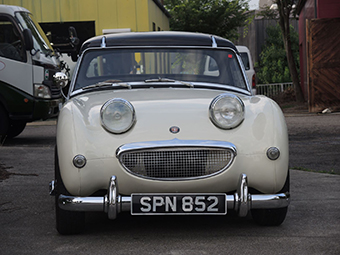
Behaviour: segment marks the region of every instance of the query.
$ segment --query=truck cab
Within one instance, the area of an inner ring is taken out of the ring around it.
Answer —
[[[0,5],[0,113],[0,141],[8,138],[12,138],[20,134],[24,129],[27,122],[31,122],[37,120],[43,120],[54,117],[58,114],[62,101],[62,96],[60,87],[53,80],[54,74],[62,70],[62,61],[60,61],[59,54],[54,51],[40,26],[34,19],[31,13],[26,9],[18,6]]]

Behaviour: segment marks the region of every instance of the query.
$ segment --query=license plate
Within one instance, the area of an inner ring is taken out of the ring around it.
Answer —
[[[174,194],[131,194],[131,214],[134,215],[191,215],[195,214],[208,215],[225,215],[227,211],[226,194]]]

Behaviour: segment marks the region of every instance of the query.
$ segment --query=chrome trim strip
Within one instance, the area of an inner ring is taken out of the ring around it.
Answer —
[[[59,207],[64,210],[75,211],[100,211],[107,212],[110,219],[115,219],[118,213],[125,211],[127,212],[131,210],[131,196],[119,196],[116,175],[110,178],[108,194],[103,197],[81,197],[60,195],[58,199]],[[270,209],[287,207],[290,203],[290,193],[268,194],[258,194],[252,195],[248,193],[247,176],[241,173],[237,191],[234,195],[226,195],[227,208],[237,211],[240,217],[244,217],[250,209]]]
[[[116,176],[111,176],[109,183],[107,196],[106,194],[104,198],[104,200],[105,208],[104,206],[104,210],[107,214],[108,212],[108,217],[111,219],[115,219],[120,211],[118,207],[120,204],[120,199],[121,197],[118,192],[118,188],[116,180]]]
[[[224,93],[239,93],[244,95],[251,96],[251,92],[247,91],[247,90],[235,87],[229,85],[216,83],[200,82],[190,82],[196,90],[197,89],[208,90],[212,89],[227,91]],[[145,84],[144,82],[141,81],[137,82],[129,82],[128,88],[133,90],[134,86],[140,86],[144,84],[145,88],[150,88],[150,84]],[[83,91],[82,88],[81,88],[71,92],[70,97],[73,97],[78,95],[84,93],[84,89]],[[173,89],[177,89],[176,85],[171,87],[166,83],[152,83],[155,85],[164,85],[164,88]],[[112,90],[116,89],[117,87],[120,88],[123,86],[112,86]],[[181,85],[181,83],[177,82],[173,83],[170,84],[177,84]]]
[[[49,193],[51,196],[55,196],[56,192],[55,187],[55,182],[53,179],[49,184]]]
[[[263,208],[267,209],[282,208],[288,206],[290,203],[290,193],[281,193],[277,194],[265,194],[251,195],[250,207],[253,209],[263,209]]]
[[[64,210],[75,211],[104,211],[104,197],[79,197],[69,196],[63,195],[61,194],[58,199],[59,207]]]
[[[240,177],[237,192],[235,193],[235,197],[237,197],[237,199],[235,199],[237,203],[236,204],[239,209],[238,208],[238,213],[240,217],[245,217],[247,214],[250,208],[250,203],[247,202],[250,201],[251,201],[251,196],[248,192],[248,184],[247,177],[245,174],[241,174]]]
[[[106,38],[107,37],[103,36],[101,42],[101,48],[106,48]]]
[[[218,47],[214,36],[211,37],[212,41],[212,46],[213,48],[217,48]]]
[[[223,149],[228,149],[232,150],[235,156],[237,155],[237,151],[235,145],[229,142],[222,141],[206,140],[182,140],[175,138],[176,139],[168,140],[158,141],[138,142],[126,144],[119,147],[116,151],[116,156],[119,160],[120,155],[125,152],[130,151],[140,150],[157,149],[170,149],[179,148],[179,150],[183,148],[190,148]]]

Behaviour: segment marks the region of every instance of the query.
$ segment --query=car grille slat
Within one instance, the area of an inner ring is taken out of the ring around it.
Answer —
[[[234,157],[233,151],[229,149],[216,149],[194,148],[186,149],[180,148],[182,149],[170,149],[158,150],[160,149],[152,150],[128,151],[121,154],[119,159],[124,168],[130,172],[136,175],[148,178],[159,179],[176,179],[199,178],[216,174],[226,169],[232,161]]]

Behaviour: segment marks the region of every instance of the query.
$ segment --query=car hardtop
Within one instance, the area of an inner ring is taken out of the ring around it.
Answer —
[[[216,47],[218,48],[225,47],[233,49],[234,51],[238,53],[236,46],[230,41],[224,38],[218,36],[206,34],[189,32],[178,32],[160,31],[155,32],[133,32],[114,34],[105,35],[99,36],[94,37],[85,41],[80,50],[80,54],[88,48],[113,47],[120,47],[125,46],[129,47],[138,46],[177,46],[190,47],[188,46],[197,47]]]

